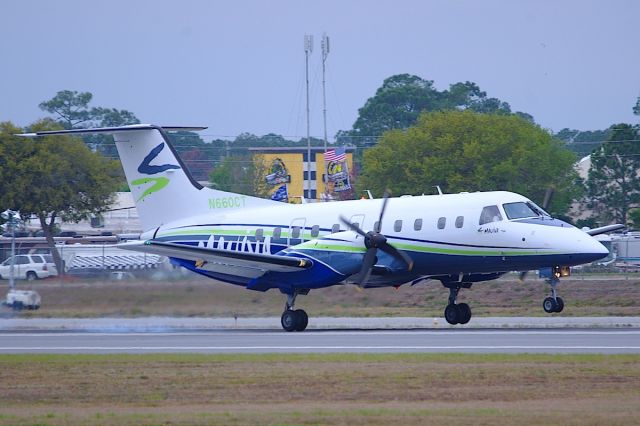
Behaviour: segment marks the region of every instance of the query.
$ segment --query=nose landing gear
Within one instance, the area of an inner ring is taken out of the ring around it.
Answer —
[[[552,277],[547,279],[547,281],[551,287],[551,296],[544,299],[543,304],[543,308],[546,313],[560,313],[564,308],[564,302],[562,298],[557,295],[556,288],[560,281],[557,277]]]

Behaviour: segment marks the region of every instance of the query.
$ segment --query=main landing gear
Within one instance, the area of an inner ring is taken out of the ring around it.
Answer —
[[[287,294],[287,301],[285,305],[285,309],[281,317],[281,324],[284,330],[288,332],[297,331],[304,331],[308,324],[308,315],[304,310],[300,309],[294,310],[295,299],[299,293],[298,290],[291,294]],[[308,294],[306,293],[299,292],[301,294]]]
[[[468,304],[464,303],[457,304],[456,302],[459,291],[462,288],[471,288],[471,283],[444,283],[442,284],[450,290],[449,303],[445,309],[444,313],[445,319],[448,323],[453,325],[460,324],[467,324],[470,320],[472,316],[471,310]]]
[[[557,277],[552,277],[547,280],[551,287],[551,296],[544,299],[543,304],[543,308],[546,313],[560,313],[564,308],[564,302],[562,298],[557,295],[556,287],[560,281]]]

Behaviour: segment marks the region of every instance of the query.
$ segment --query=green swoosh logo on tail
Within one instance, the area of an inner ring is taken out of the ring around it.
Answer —
[[[159,177],[155,178],[142,178],[135,180],[130,183],[133,185],[142,185],[151,182],[155,183],[145,190],[143,194],[141,195],[137,201],[140,201],[152,193],[160,190],[164,188],[170,182],[168,178],[164,177]]]

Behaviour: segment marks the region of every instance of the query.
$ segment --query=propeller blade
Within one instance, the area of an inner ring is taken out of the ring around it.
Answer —
[[[366,233],[357,226],[349,221],[344,216],[340,215],[339,217],[342,222],[345,226],[361,235],[361,236],[366,237]]]
[[[555,191],[554,187],[550,187],[546,190],[542,206],[543,210],[547,211],[549,205]]]
[[[357,275],[353,277],[353,281],[357,283],[360,286],[364,285],[368,279],[370,275],[372,269],[375,264],[376,260],[376,256],[377,248],[369,248],[366,253],[363,260],[363,265],[360,271]]]
[[[391,192],[390,189],[387,188],[384,193],[383,197],[383,201],[379,217],[377,224],[377,229],[374,229],[374,232],[379,233],[381,229],[382,221]]]
[[[390,255],[396,259],[402,260],[407,266],[408,271],[411,271],[413,267],[413,261],[410,256],[409,256],[404,252],[397,249],[390,244],[386,243],[378,247],[382,250]]]

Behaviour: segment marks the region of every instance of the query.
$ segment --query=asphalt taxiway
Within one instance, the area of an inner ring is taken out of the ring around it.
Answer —
[[[640,330],[547,329],[529,330],[473,330],[329,330],[288,333],[281,331],[251,331],[239,330],[126,333],[98,332],[0,332],[0,353],[95,353],[100,354],[119,353],[300,353],[359,352],[364,353],[409,352],[517,353],[640,353]]]
[[[442,325],[438,319],[368,318],[364,325],[361,319],[315,319],[313,327],[304,332],[287,333],[280,329],[276,318],[243,320],[231,319],[229,323],[220,324],[218,319],[161,318],[115,319],[0,319],[0,354],[15,353],[100,353],[314,353],[347,352],[373,353],[400,352],[511,353],[640,353],[640,320],[635,317],[581,318],[547,317],[519,321],[512,318],[476,319],[474,327],[459,328]],[[508,329],[505,324],[517,325]]]

